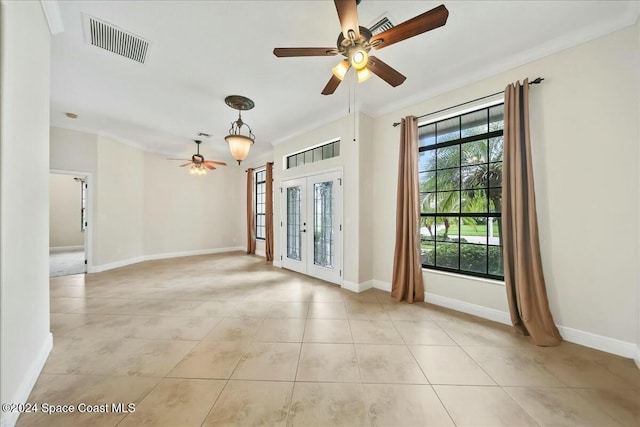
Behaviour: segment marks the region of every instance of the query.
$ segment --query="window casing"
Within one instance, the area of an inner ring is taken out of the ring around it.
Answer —
[[[500,280],[504,279],[501,230],[502,151],[504,120],[504,105],[500,103],[448,118],[419,125],[419,163],[420,237],[422,264],[423,268],[457,273]]]
[[[260,170],[255,172],[254,183],[255,181],[255,210],[254,208],[255,216],[255,228],[256,239],[263,240],[265,239],[266,216],[266,212],[265,208],[266,204],[266,170]]]

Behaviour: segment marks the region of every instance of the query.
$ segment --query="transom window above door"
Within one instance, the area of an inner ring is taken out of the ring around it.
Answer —
[[[317,146],[309,148],[303,151],[291,154],[285,157],[285,162],[284,162],[286,169],[289,169],[320,161],[339,156],[340,154],[340,138],[329,142],[321,144]]]

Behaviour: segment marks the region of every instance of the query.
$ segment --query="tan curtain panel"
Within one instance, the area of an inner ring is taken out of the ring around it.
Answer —
[[[505,282],[512,323],[519,333],[531,336],[535,344],[542,346],[554,346],[560,343],[561,337],[551,315],[548,302],[540,252],[531,155],[528,113],[528,79],[521,86],[518,82],[508,85],[505,90],[503,187],[502,192],[503,205],[502,214],[502,222]]]
[[[405,300],[410,303],[424,301],[424,290],[421,263],[419,227],[420,218],[419,209],[418,154],[418,140],[417,117],[409,116],[401,120],[401,128],[397,190],[396,235],[391,294],[394,299],[398,301]]]
[[[273,218],[273,162],[266,163],[266,203],[265,207],[266,219],[265,242],[265,247],[266,261],[273,261],[274,257],[274,241]]]
[[[254,206],[254,169],[250,168],[247,171],[247,189],[246,200],[247,204],[246,208],[247,220],[247,254],[255,254],[256,248],[255,223]]]

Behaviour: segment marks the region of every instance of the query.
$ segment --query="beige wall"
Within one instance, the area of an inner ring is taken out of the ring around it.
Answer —
[[[50,155],[50,168],[54,170],[59,170],[89,172],[95,176],[97,172],[97,135],[90,133],[55,127],[50,127],[50,142],[51,146]]]
[[[639,265],[638,280],[638,308],[637,315],[638,319],[637,340],[637,348],[635,360],[638,367],[640,368],[640,258],[638,261]],[[636,131],[637,139],[640,143],[640,83],[637,86],[637,101],[636,101],[639,106],[637,110],[636,123]],[[640,46],[640,18],[636,23],[636,46]],[[638,164],[640,164],[640,156],[638,159]],[[640,172],[638,177],[640,180]],[[638,219],[640,222],[640,214]],[[638,237],[640,242],[640,234]],[[640,182],[639,187],[640,189]]]
[[[144,155],[142,151],[126,145],[107,137],[98,136],[97,147],[97,163],[98,177],[95,189],[97,208],[95,214],[95,231],[96,251],[94,255],[94,261],[96,265],[103,265],[144,256],[144,241],[143,237],[144,223]]]
[[[638,115],[638,30],[635,26],[541,59],[410,107],[376,119],[374,126],[374,195],[375,217],[374,278],[387,283],[391,281],[394,240],[396,164],[398,131],[390,125],[407,114],[421,115],[502,90],[508,83],[528,77],[545,76],[544,84],[531,88],[530,107],[532,150],[542,255],[551,309],[557,323],[563,326],[627,342],[637,342],[639,244]],[[448,276],[428,271],[424,273],[427,292],[505,311],[504,287],[489,282]]]
[[[373,280],[373,253],[375,234],[373,224],[373,219],[376,214],[376,209],[373,203],[374,186],[373,177],[377,172],[373,167],[373,119],[360,113],[358,150],[359,158],[359,174],[358,178],[359,184],[359,246],[360,250],[359,259],[359,283],[365,283]]]
[[[49,213],[49,222],[50,226],[49,241],[50,248],[59,247],[80,246],[84,246],[84,233],[81,227],[81,184],[75,180],[73,175],[51,173],[49,179],[50,196]]]
[[[0,2],[0,9],[0,156],[0,272],[0,397],[3,403],[9,402],[20,403],[26,401],[50,350],[52,341],[49,326],[48,238],[49,234],[49,91],[50,35],[40,2]],[[0,418],[2,425],[12,425],[17,415],[1,411]]]
[[[166,157],[150,153],[144,153],[144,190],[143,194],[144,208],[144,255],[151,255],[238,247],[244,245],[245,211],[245,166],[229,162],[227,166],[221,166],[203,176],[195,176],[188,173],[188,169],[178,167],[179,162],[167,161]]]
[[[145,152],[108,137],[51,127],[51,169],[91,173],[92,182],[91,193],[93,217],[93,257],[89,259],[90,272],[155,257],[201,252],[233,249],[244,245],[245,234],[244,223],[245,166],[233,163],[210,172],[205,176],[191,176],[185,168],[179,168],[178,163],[166,160],[166,156]]]

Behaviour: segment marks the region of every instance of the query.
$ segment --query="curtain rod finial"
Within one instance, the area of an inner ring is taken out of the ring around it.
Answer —
[[[530,82],[530,84],[538,84],[543,83],[541,82],[545,79],[544,78],[538,77],[537,78]]]
[[[398,122],[394,122],[393,125],[393,127],[396,127],[400,125],[402,123]]]

